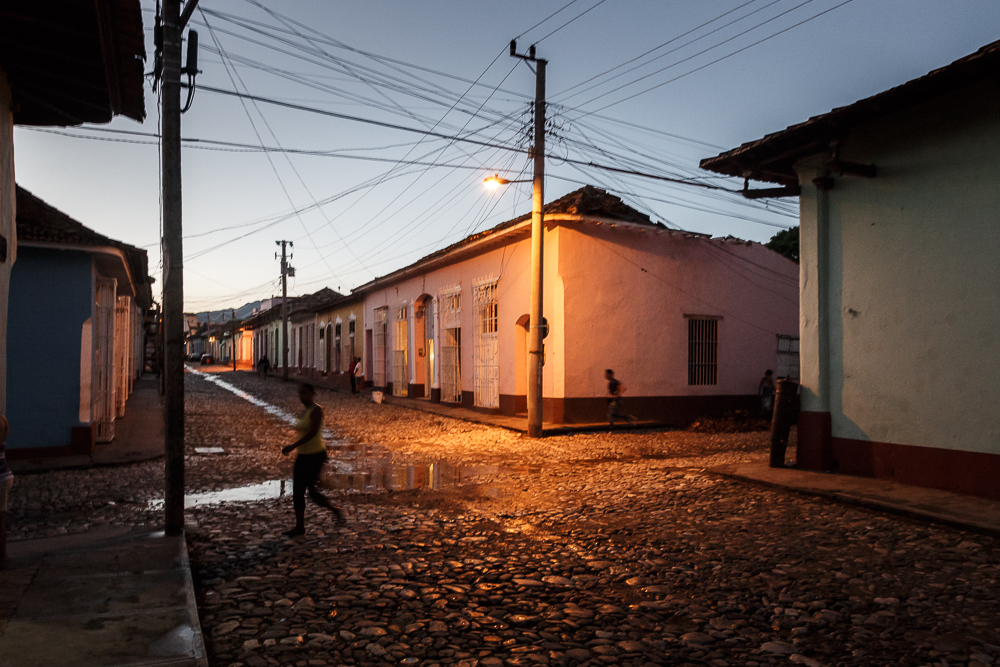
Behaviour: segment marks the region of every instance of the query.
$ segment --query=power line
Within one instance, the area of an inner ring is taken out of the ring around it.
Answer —
[[[567,9],[580,0],[571,0],[571,1],[556,11],[516,36],[514,39],[518,40],[526,34],[543,24],[555,16]]]
[[[691,34],[757,1],[758,0],[750,0],[681,34],[676,36],[641,54],[616,66],[588,78],[583,81],[561,91],[552,97],[557,98],[596,79],[600,78],[647,56],[686,36]],[[677,48],[681,48],[701,39],[733,24],[729,23],[700,37]],[[746,15],[737,19],[738,22],[782,0],[773,0],[773,2]],[[674,49],[625,72],[626,73],[647,64],[678,50]]]
[[[608,0],[599,0],[597,3],[573,18],[558,27],[539,39],[534,41],[536,45],[577,20],[602,4]]]
[[[681,79],[729,58],[811,21],[854,1],[852,0],[844,0],[843,2],[806,19],[726,55],[709,62],[683,74],[617,101],[601,107],[593,112],[585,112],[581,118],[617,105]],[[583,104],[588,104],[614,91],[609,92],[592,99]],[[641,77],[646,78],[651,75]]]

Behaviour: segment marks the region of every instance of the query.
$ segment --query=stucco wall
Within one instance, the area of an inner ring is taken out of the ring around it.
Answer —
[[[581,397],[606,395],[605,368],[612,368],[627,387],[627,396],[636,397],[754,395],[765,370],[775,368],[777,334],[796,334],[798,327],[798,268],[792,261],[757,244],[695,237],[665,230],[640,230],[623,226],[585,224],[562,230],[559,269],[565,288],[567,396]],[[714,385],[688,385],[688,321],[684,315],[718,316],[718,383]]]
[[[92,255],[83,252],[22,247],[11,277],[7,332],[9,397],[7,416],[10,422],[9,448],[62,447],[71,445],[71,427],[80,426],[81,338],[84,323],[91,318],[94,301]]]
[[[364,295],[364,327],[371,330],[374,320],[374,309],[384,306],[390,306],[389,333],[393,335],[391,308],[405,302],[409,305],[411,360],[415,346],[412,305],[415,300],[426,294],[436,298],[442,291],[461,286],[462,300],[461,324],[463,333],[462,350],[462,389],[466,392],[474,392],[473,355],[474,312],[472,287],[481,280],[498,279],[498,310],[500,382],[500,395],[515,394],[515,378],[513,361],[515,357],[516,321],[529,311],[529,296],[530,240],[525,239],[494,248],[479,255],[400,282],[383,289],[372,290]],[[546,232],[545,297],[545,313],[551,313],[556,272],[553,257],[557,250],[558,229]],[[558,345],[553,345],[554,336],[546,340],[546,364],[544,372],[544,391],[546,396],[559,396],[552,378],[552,369],[561,352]],[[413,377],[413,362],[407,382],[421,384],[424,380]],[[441,334],[440,313],[438,313],[437,334],[439,341]],[[435,361],[440,366],[440,353]]]
[[[841,152],[843,159],[876,164],[877,178],[837,177],[831,192],[818,194],[810,179],[816,172],[806,161],[802,167],[802,410],[830,412],[834,438],[1000,454],[1000,341],[996,335],[1000,327],[1000,224],[996,221],[1000,212],[1000,128],[995,111],[1000,105],[1000,88],[996,83],[977,86],[854,130]]]
[[[325,336],[329,334],[332,338],[330,345],[334,345],[336,326],[339,318],[341,326],[341,369],[335,367],[337,357],[331,346],[331,372],[345,372],[350,369],[351,363],[347,350],[349,346],[349,324],[353,316],[355,323],[355,356],[361,357],[364,365],[364,301],[359,298],[356,302],[344,304],[317,312],[318,330],[326,329],[323,340],[317,339],[317,349],[316,356],[318,369],[325,371],[326,365],[326,351],[327,343]]]
[[[0,68],[0,234],[7,240],[7,257],[0,265],[0,414],[6,414],[6,376],[7,372],[6,359],[7,353],[6,348],[8,312],[7,303],[11,268],[16,258],[15,197],[15,182],[13,158],[13,123],[11,93],[5,73]]]

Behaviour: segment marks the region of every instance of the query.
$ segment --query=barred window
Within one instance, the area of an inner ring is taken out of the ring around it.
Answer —
[[[688,316],[688,385],[716,385],[718,381],[718,318]]]

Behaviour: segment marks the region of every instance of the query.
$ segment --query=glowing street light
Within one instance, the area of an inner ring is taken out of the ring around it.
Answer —
[[[496,190],[501,185],[505,185],[517,183],[523,183],[532,182],[532,179],[516,180],[510,180],[500,177],[496,174],[495,174],[484,179],[484,185],[491,190]]]

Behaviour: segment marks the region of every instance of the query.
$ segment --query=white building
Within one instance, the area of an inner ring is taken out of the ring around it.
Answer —
[[[799,196],[801,212],[800,269],[801,404],[798,440],[799,466],[891,479],[906,483],[1000,499],[1000,296],[1000,115],[1000,42],[994,42],[973,54],[898,87],[814,118],[702,162],[703,167],[720,173],[774,183]]]

